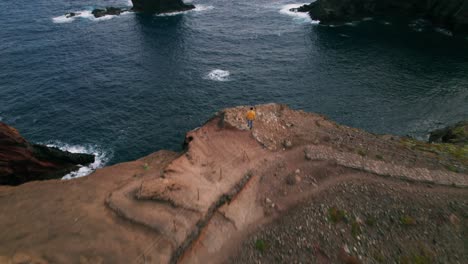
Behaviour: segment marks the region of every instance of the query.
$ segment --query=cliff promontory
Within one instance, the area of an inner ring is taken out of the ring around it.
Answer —
[[[30,183],[14,187],[0,185],[0,226],[5,227],[0,232],[0,263],[307,263],[422,263],[462,263],[467,256],[466,239],[468,200],[468,153],[466,147],[442,143],[433,144],[396,136],[371,134],[362,130],[337,124],[321,115],[292,110],[285,105],[268,104],[255,107],[257,115],[252,131],[247,128],[244,116],[250,107],[237,107],[222,110],[202,126],[186,134],[184,152],[160,151],[138,160],[99,169],[89,176],[67,181],[53,180]]]
[[[313,19],[318,20],[323,24],[337,24],[347,22],[360,20],[367,17],[393,18],[416,19],[427,19],[436,26],[445,28],[456,34],[468,35],[468,1],[464,0],[368,0],[318,0],[308,5],[304,5],[296,10],[300,12],[308,12]]]
[[[28,142],[21,136],[17,130],[9,126],[4,123],[0,122],[0,185],[16,185],[31,181],[59,178],[72,171],[78,169],[78,165],[85,165],[94,162],[94,156],[87,154],[77,154],[59,150],[59,149],[36,144],[32,144]]]

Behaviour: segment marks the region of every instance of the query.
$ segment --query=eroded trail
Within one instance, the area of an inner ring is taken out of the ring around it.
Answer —
[[[16,220],[1,218],[0,224],[13,227],[0,240],[0,254],[7,259],[16,256],[16,248],[23,247],[22,254],[51,263],[109,262],[120,263],[223,263],[249,234],[265,224],[288,215],[291,209],[305,201],[312,202],[324,192],[346,182],[360,181],[364,182],[395,181],[411,185],[421,182],[447,186],[446,190],[466,194],[468,175],[446,170],[447,161],[455,165],[462,172],[466,171],[466,161],[410,149],[397,137],[373,135],[360,130],[338,125],[319,115],[292,110],[282,105],[270,104],[257,107],[257,118],[252,131],[248,130],[244,121],[245,107],[226,109],[198,129],[189,132],[186,136],[187,150],[180,154],[160,152],[137,161],[105,168],[86,178],[73,181],[54,181],[0,189],[0,201],[4,215],[14,215]],[[35,226],[19,225],[31,219],[32,214],[27,212],[17,213],[19,207],[34,212]],[[80,241],[72,253],[66,246],[68,241]],[[18,235],[20,227],[27,233],[38,232],[34,237]],[[49,192],[48,202],[41,203],[41,192]],[[47,227],[61,225],[53,230]],[[43,207],[34,208],[39,202]],[[58,249],[52,253],[51,247]],[[35,201],[27,197],[34,196]]]

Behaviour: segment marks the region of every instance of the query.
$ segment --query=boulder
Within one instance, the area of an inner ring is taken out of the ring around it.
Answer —
[[[195,8],[195,6],[191,4],[186,4],[181,0],[132,0],[133,6],[133,10],[141,12],[156,13],[166,13],[182,11],[186,11]]]
[[[453,125],[440,129],[430,132],[429,142],[442,143],[451,143],[461,145],[468,145],[468,121],[462,121]]]
[[[29,143],[23,138],[16,129],[0,122],[0,185],[18,185],[30,181],[59,178],[78,168],[78,165],[85,165],[94,162],[95,156],[87,154],[77,154],[59,150],[60,149]]]

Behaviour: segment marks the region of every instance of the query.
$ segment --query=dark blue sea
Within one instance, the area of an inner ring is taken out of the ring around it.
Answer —
[[[82,150],[97,153],[100,160],[94,167],[132,160],[161,149],[180,150],[185,132],[201,125],[218,110],[226,107],[274,102],[285,103],[296,109],[322,113],[340,123],[374,132],[413,136],[424,139],[429,131],[468,118],[468,43],[466,39],[452,37],[442,30],[422,29],[403,23],[370,19],[338,27],[320,26],[305,16],[286,12],[296,1],[248,0],[194,0],[197,10],[168,16],[156,16],[128,13],[120,16],[95,19],[89,13],[92,8],[110,6],[124,7],[132,4],[125,0],[56,0],[1,0],[0,5],[0,119],[19,130],[30,141],[54,145],[74,151]],[[81,12],[75,19],[67,19],[63,15],[68,12]]]

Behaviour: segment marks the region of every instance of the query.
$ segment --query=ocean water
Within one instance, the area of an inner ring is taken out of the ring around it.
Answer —
[[[25,137],[34,142],[49,144],[73,151],[84,151],[97,154],[100,160],[90,168],[82,168],[82,175],[97,167],[135,159],[161,149],[180,150],[185,132],[201,125],[218,110],[226,107],[276,102],[289,104],[293,108],[322,113],[341,123],[377,133],[387,133],[425,138],[430,130],[468,118],[468,40],[453,38],[443,29],[431,30],[419,28],[418,23],[412,24],[368,19],[335,27],[321,26],[304,14],[297,14],[287,11],[301,3],[296,1],[248,0],[195,0],[196,10],[175,14],[156,16],[129,13],[94,20],[90,12],[95,7],[116,6],[123,7],[131,5],[128,0],[55,0],[5,0],[0,2],[0,120],[18,128]],[[81,12],[76,18],[68,19],[62,15],[68,12]]]

